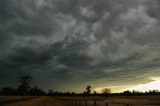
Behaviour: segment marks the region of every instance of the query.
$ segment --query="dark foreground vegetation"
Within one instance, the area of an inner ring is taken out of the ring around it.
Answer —
[[[105,97],[110,96],[138,96],[145,95],[143,96],[148,95],[160,95],[160,91],[158,90],[154,90],[143,92],[133,91],[135,90],[131,91],[125,91],[121,93],[111,93],[111,90],[109,89],[108,88],[103,90],[102,93],[96,93],[96,92],[95,90],[92,94],[91,90],[91,86],[87,86],[84,92],[83,93],[67,92],[63,92],[55,91],[51,89],[48,90],[48,92],[43,91],[42,89],[37,87],[38,86],[31,87],[30,82],[31,84],[32,78],[30,75],[25,75],[20,77],[19,76],[19,81],[20,85],[16,89],[9,87],[5,87],[0,90],[0,95],[7,96],[13,96],[11,95],[18,96],[107,96]]]

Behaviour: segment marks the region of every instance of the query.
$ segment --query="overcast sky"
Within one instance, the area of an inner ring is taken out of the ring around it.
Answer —
[[[127,87],[133,85],[145,83],[152,81],[151,77],[158,77],[160,74],[160,0],[0,0],[0,88],[7,86],[17,87],[18,83],[17,77],[28,74],[33,75],[33,85],[37,85],[45,90],[52,88],[56,90],[69,91],[83,91],[86,85],[90,85],[94,88],[103,87]]]

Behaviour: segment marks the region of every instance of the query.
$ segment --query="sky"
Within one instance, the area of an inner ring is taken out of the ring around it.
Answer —
[[[94,90],[100,90],[103,88],[110,88],[114,92],[126,89],[139,89],[145,86],[146,90],[150,89],[149,86],[155,85],[155,80],[157,86],[154,86],[154,89],[158,89],[160,85],[160,26],[160,0],[1,0],[0,3],[0,88],[8,86],[15,87],[19,86],[18,77],[24,75],[32,75],[33,77],[32,86],[38,85],[37,86],[45,90],[52,88],[54,90],[84,92],[86,85],[91,85]]]

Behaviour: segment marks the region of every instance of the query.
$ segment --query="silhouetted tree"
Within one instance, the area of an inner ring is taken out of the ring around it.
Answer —
[[[152,95],[158,94],[160,92],[157,90],[149,90],[149,92],[148,93]]]
[[[126,91],[124,91],[123,94],[129,96],[133,93],[132,92],[128,90]]]
[[[72,96],[75,96],[76,93],[74,92],[72,92]]]
[[[93,94],[96,95],[98,93],[95,91],[93,91]]]
[[[109,88],[104,88],[102,91],[102,93],[106,95],[106,94],[110,94],[111,93],[111,89]]]
[[[51,88],[50,90],[49,88],[48,93],[49,96],[53,96],[54,94],[53,90]]]
[[[25,96],[29,90],[30,86],[30,85],[32,78],[30,75],[24,75],[19,78],[20,86],[19,85],[18,90],[19,94]]]
[[[30,88],[30,90],[28,92],[29,95],[36,96],[42,96],[47,94],[41,89],[36,86],[32,88]]]
[[[86,93],[88,96],[91,92],[91,86],[89,84],[86,88]]]

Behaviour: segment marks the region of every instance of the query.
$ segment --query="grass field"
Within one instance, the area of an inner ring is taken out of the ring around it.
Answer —
[[[37,97],[27,96],[29,97],[13,96],[0,96],[0,106],[107,106],[108,103],[108,106],[160,106],[160,96],[110,96],[107,100],[106,97],[71,97],[49,97],[45,96]]]
[[[0,98],[0,106],[62,106],[64,105],[60,104],[61,102],[54,98],[45,96],[39,97],[18,97],[12,96],[14,97],[10,96],[12,97],[6,96],[8,97],[3,96],[1,97]]]

